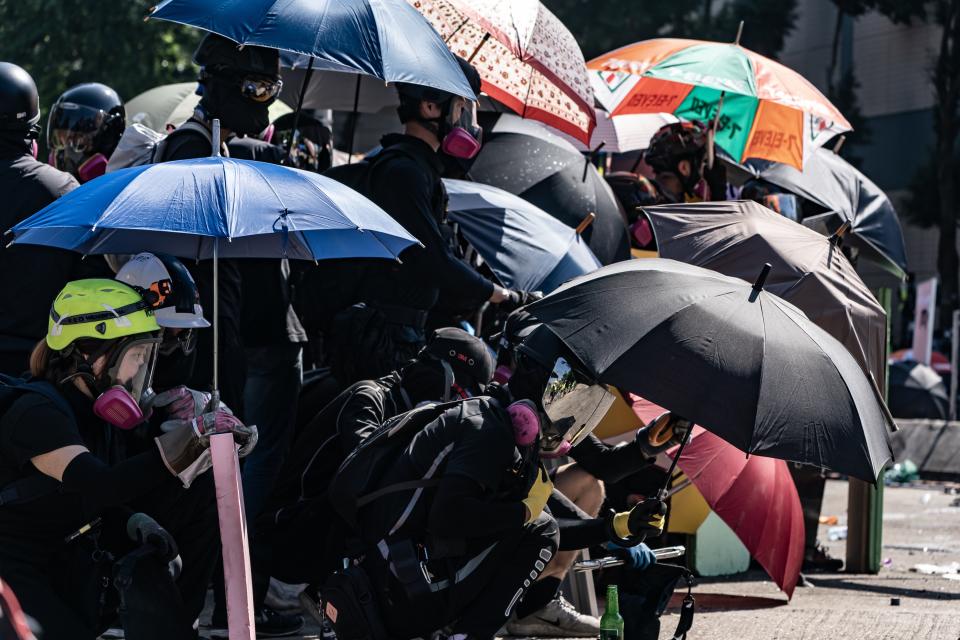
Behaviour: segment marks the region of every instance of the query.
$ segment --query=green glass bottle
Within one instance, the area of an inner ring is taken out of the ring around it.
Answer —
[[[624,621],[622,617],[619,613],[618,594],[618,587],[615,585],[608,585],[607,589],[605,610],[600,620],[600,640],[623,640],[624,636]]]

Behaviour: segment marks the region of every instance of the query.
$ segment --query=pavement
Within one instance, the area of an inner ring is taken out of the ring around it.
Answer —
[[[953,573],[956,579],[910,571],[918,564],[947,565],[960,562],[960,495],[949,494],[960,486],[927,483],[909,487],[886,487],[884,494],[883,567],[878,575],[839,574],[812,574],[807,577],[808,586],[798,586],[791,602],[761,570],[722,578],[700,578],[694,590],[698,609],[688,640],[706,639],[773,640],[779,639],[802,640],[960,640],[960,573]],[[822,514],[838,516],[837,527],[846,525],[847,483],[831,479],[827,484]],[[834,557],[844,558],[846,542],[828,540],[829,527],[821,524],[819,538]],[[671,639],[679,617],[672,606],[662,619],[660,640]],[[309,624],[297,638],[319,640],[319,626]],[[672,603],[678,606],[681,594],[676,595]]]

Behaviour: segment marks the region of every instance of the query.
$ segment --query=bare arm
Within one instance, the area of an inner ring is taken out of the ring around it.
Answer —
[[[62,482],[63,478],[63,474],[68,465],[79,455],[89,451],[86,447],[78,445],[70,445],[36,456],[30,459],[35,468],[45,475]]]

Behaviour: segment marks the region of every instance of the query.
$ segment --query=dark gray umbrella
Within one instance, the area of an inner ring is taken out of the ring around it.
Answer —
[[[759,160],[748,160],[747,165],[757,171],[760,178],[824,207],[828,213],[804,219],[803,224],[825,235],[830,235],[846,221],[851,223],[851,233],[844,241],[859,249],[864,257],[877,263],[898,277],[905,276],[907,265],[903,233],[895,210],[884,192],[868,178],[838,155],[827,149],[819,148],[805,161],[803,173],[789,165]]]
[[[646,259],[610,265],[565,284],[544,299],[527,307],[532,321],[540,321],[550,328],[599,381],[633,392],[682,415],[707,428],[743,451],[827,468],[872,482],[892,456],[887,428],[895,428],[876,387],[845,347],[808,319],[798,308],[750,283],[698,267],[664,259]]]
[[[890,363],[889,399],[891,413],[898,418],[925,418],[946,420],[949,408],[949,395],[943,380],[939,374],[929,366],[911,361],[902,361]]]

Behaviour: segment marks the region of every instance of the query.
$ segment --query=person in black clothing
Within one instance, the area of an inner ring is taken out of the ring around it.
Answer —
[[[109,588],[112,572],[117,570],[119,597],[128,607],[137,602],[156,600],[154,614],[137,611],[137,621],[122,612],[128,638],[195,638],[193,623],[203,606],[207,586],[218,552],[217,520],[207,450],[212,433],[233,433],[244,454],[255,442],[255,433],[223,410],[185,420],[167,420],[148,450],[128,457],[117,429],[129,429],[149,413],[148,390],[160,338],[159,328],[142,295],[130,287],[114,280],[91,279],[69,282],[50,307],[48,336],[37,344],[30,360],[32,379],[4,384],[5,407],[0,418],[0,576],[14,588],[25,610],[41,624],[44,640],[95,638],[117,614]],[[155,547],[131,571],[128,535]],[[174,587],[166,570],[167,560],[179,553],[183,568]]]
[[[268,107],[278,96],[282,84],[279,79],[279,55],[276,50],[253,46],[238,47],[236,43],[216,34],[208,34],[194,53],[194,62],[201,67],[200,86],[201,99],[189,126],[175,130],[168,136],[160,162],[210,156],[212,150],[209,132],[214,119],[220,119],[222,154],[229,155],[228,145],[222,143],[234,136],[256,135],[269,125]],[[244,388],[246,373],[241,324],[243,295],[241,268],[238,260],[222,259],[219,263],[219,317],[216,325],[219,331],[220,347],[219,354],[221,399],[238,415],[244,416]],[[198,343],[195,369],[188,386],[200,389],[208,389],[212,381],[212,333],[201,333]],[[213,312],[212,260],[187,263],[201,293],[201,303],[207,314]]]
[[[272,538],[272,558],[254,558],[254,602],[261,602],[266,588],[263,567],[270,566],[272,574],[286,582],[321,584],[325,575],[336,569],[341,545],[336,543],[337,531],[331,531],[332,520],[326,495],[329,482],[348,454],[386,421],[427,402],[442,402],[479,395],[493,374],[493,360],[486,345],[477,338],[455,327],[436,330],[416,359],[399,371],[379,379],[359,381],[346,389],[317,415],[299,435],[270,499],[270,505],[258,522],[255,534]],[[316,601],[315,589],[309,589],[306,595]],[[326,539],[331,543],[318,546],[313,542]]]
[[[440,229],[446,214],[447,197],[441,181],[444,165],[438,153],[441,149],[452,154],[453,139],[468,140],[468,129],[478,135],[477,128],[462,122],[474,111],[466,98],[423,86],[397,83],[400,102],[398,112],[405,133],[386,135],[381,141],[383,149],[370,166],[368,196],[422,243],[423,247],[411,247],[401,254],[401,262],[370,265],[359,285],[359,300],[383,312],[389,325],[394,353],[391,369],[396,369],[415,356],[426,340],[425,324],[442,291],[449,298],[458,300],[457,308],[476,309],[488,301],[494,303],[518,299],[518,295],[484,278],[455,256]],[[481,89],[479,75],[469,63],[460,59],[461,66],[476,93]]]
[[[518,355],[516,370],[507,385],[485,390],[492,396],[466,400],[453,406],[417,432],[386,469],[371,472],[377,483],[363,493],[380,496],[358,507],[356,532],[366,552],[362,563],[379,596],[380,609],[389,634],[411,637],[442,629],[447,637],[492,638],[541,574],[558,548],[556,520],[544,508],[552,492],[552,483],[540,459],[565,454],[585,440],[609,408],[614,396],[586,375],[572,354],[557,341],[540,345],[538,359]],[[570,533],[567,544],[587,545],[601,533],[606,540],[612,535],[629,540],[663,525],[659,510],[646,505],[638,509],[589,522]],[[403,551],[412,547],[426,549],[419,562],[424,572],[405,573],[400,567],[417,565]],[[340,469],[333,482],[335,491],[341,477],[349,478],[350,460],[363,460],[355,454]],[[339,505],[338,513],[349,519]]]
[[[0,190],[4,195],[4,206],[0,211],[0,228],[7,230],[79,185],[73,177],[36,160],[36,140],[40,132],[39,122],[40,116],[39,99],[34,81],[25,70],[11,63],[0,62]],[[28,369],[30,352],[46,330],[46,315],[50,301],[75,272],[80,259],[79,255],[65,250],[29,245],[6,246],[5,241],[0,247],[0,298],[8,302],[0,316],[0,373],[19,375]]]
[[[643,525],[642,515],[661,513],[663,506],[659,500],[649,500],[633,512],[609,513],[599,518],[604,499],[604,484],[617,482],[649,466],[659,451],[678,443],[683,434],[678,427],[665,443],[656,448],[649,443],[648,429],[641,429],[633,441],[615,446],[607,445],[591,434],[565,453],[575,462],[559,467],[552,476],[555,486],[547,505],[560,524],[560,550],[516,610],[516,615],[506,625],[511,635],[532,636],[595,637],[599,632],[599,619],[579,613],[559,592],[560,585],[582,548],[610,543],[619,548],[628,547],[622,554],[630,560],[653,556],[639,538],[633,538],[628,545],[623,525],[633,517],[634,523],[629,529]],[[500,339],[498,361],[502,367],[516,368],[525,360],[527,366],[548,367],[554,353],[561,348],[559,339],[548,329],[532,322],[521,309],[509,316]],[[643,527],[644,535],[659,535],[658,526]],[[509,383],[505,389],[493,388],[492,392],[496,397],[509,390]]]
[[[125,109],[119,96],[111,87],[98,83],[85,83],[70,88],[60,96],[51,108],[47,126],[47,145],[50,150],[50,163],[57,168],[68,172],[83,184],[104,174],[109,158],[117,147],[125,126]]]

